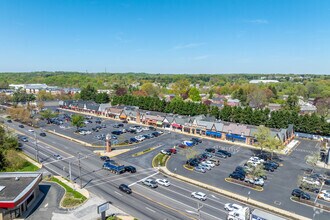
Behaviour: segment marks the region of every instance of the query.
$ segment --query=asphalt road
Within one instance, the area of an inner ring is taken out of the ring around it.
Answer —
[[[69,162],[71,161],[72,173],[72,178],[79,184],[80,180],[78,177],[79,170],[77,164],[76,153],[81,152],[82,181],[83,187],[89,190],[93,193],[110,201],[116,206],[139,219],[193,219],[197,217],[195,213],[197,208],[197,200],[190,197],[193,187],[185,183],[171,179],[173,185],[167,188],[161,186],[154,190],[144,186],[139,181],[151,175],[155,178],[165,178],[155,170],[151,168],[136,166],[138,171],[136,174],[129,174],[115,175],[100,169],[102,165],[102,161],[92,153],[90,149],[50,134],[45,137],[38,137],[38,144],[39,158],[43,163],[46,169],[55,174],[59,174],[65,177],[68,177]],[[212,199],[209,194],[209,199],[205,203],[200,213],[206,219],[225,219],[226,215],[222,208],[223,204],[229,200],[218,195],[213,195],[220,200]],[[14,122],[8,126],[13,127],[21,132],[29,138],[29,142],[24,143],[23,150],[33,158],[35,155],[35,147],[34,136],[32,132],[27,131],[28,127],[22,129],[18,128],[18,124]],[[122,182],[131,185],[133,191],[133,195],[127,195],[117,189]],[[62,156],[63,160],[57,160],[51,155],[58,154]],[[202,191],[195,187],[196,191]],[[131,164],[126,161],[125,164]],[[36,129],[35,132],[40,132]]]

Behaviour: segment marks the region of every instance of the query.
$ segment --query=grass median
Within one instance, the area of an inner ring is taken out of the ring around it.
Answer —
[[[56,182],[58,184],[64,188],[65,190],[66,191],[61,205],[65,208],[68,208],[75,207],[83,203],[87,198],[80,193],[76,191],[58,179],[54,177],[51,177],[50,181]]]
[[[147,153],[157,148],[153,147],[152,148],[148,148],[142,151],[136,153],[132,155],[132,157],[136,157]]]
[[[169,159],[169,155],[165,155],[165,154],[160,153],[158,154],[154,157],[152,161],[152,165],[153,167],[164,166],[166,165],[166,161]]]

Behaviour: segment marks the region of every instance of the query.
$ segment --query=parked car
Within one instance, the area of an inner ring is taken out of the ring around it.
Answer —
[[[213,168],[209,165],[204,163],[205,164],[201,163],[198,165],[201,169],[202,168],[206,170],[210,170]]]
[[[139,142],[143,142],[141,141],[145,140],[145,136],[144,138],[143,135],[137,135],[139,136],[135,136],[135,140],[136,138]]]
[[[186,164],[191,165],[189,166],[194,166],[194,167],[198,165],[199,163],[199,162],[196,158],[192,158],[188,160],[187,160]]]
[[[126,120],[124,120],[123,123],[128,123],[128,121]]]
[[[160,151],[162,152],[160,153],[167,155],[171,155],[171,152],[169,150],[165,149]]]
[[[325,179],[324,184],[326,185],[330,185],[330,179]]]
[[[107,156],[101,156],[100,159],[104,161],[109,160],[111,158]]]
[[[216,151],[215,156],[226,159],[228,157],[226,155],[220,152],[217,152]]]
[[[20,124],[19,126],[20,128],[24,128],[24,125]]]
[[[194,170],[198,172],[205,173],[206,172],[204,168],[198,166],[198,163],[197,166],[194,167]]]
[[[183,144],[179,144],[178,147],[181,148],[187,148],[187,146]]]
[[[136,173],[136,168],[133,166],[125,166],[125,172]]]
[[[261,153],[257,155],[257,157],[264,160],[265,161],[271,160],[271,155],[265,153]]]
[[[191,141],[193,141],[196,145],[203,142],[202,141],[202,140],[198,138],[192,138]]]
[[[112,131],[112,134],[117,135],[121,135],[122,133],[122,131],[116,130],[117,131]]]
[[[229,177],[235,179],[243,181],[245,178],[245,176],[240,173],[236,172],[234,172],[230,174]]]
[[[45,137],[46,137],[46,133],[43,132],[39,134],[40,136]]]
[[[264,165],[263,169],[267,171],[274,172],[274,170],[275,170],[273,166],[268,165]]]
[[[201,163],[207,163],[205,164],[212,166],[210,167],[215,167],[215,165],[212,161],[208,160],[204,162]]]
[[[166,186],[167,187],[171,185],[169,181],[165,179],[156,179],[156,181],[159,185]]]
[[[320,181],[319,181],[316,179],[308,177],[303,177],[302,180],[302,182],[306,182],[308,184],[320,186],[321,185]]]
[[[206,194],[205,194],[201,192],[192,192],[191,195],[191,197],[204,201],[207,199]]]
[[[120,123],[117,125],[120,127],[124,127],[124,124]]]
[[[258,178],[257,176],[254,180],[254,184],[262,187],[264,186],[264,179],[260,177]]]
[[[224,205],[224,209],[227,211],[230,211],[239,210],[243,208],[242,206],[237,204],[231,203],[227,203]]]
[[[152,135],[155,135],[153,136],[157,137],[161,135],[157,132],[153,132]]]
[[[34,130],[32,129],[28,129],[29,132],[34,132]]]
[[[95,123],[100,124],[101,124],[102,121],[98,119],[95,121]]]
[[[293,196],[304,199],[309,200],[310,200],[311,196],[310,198],[310,195],[299,189],[294,189],[291,194]]]
[[[156,181],[152,179],[145,179],[143,182],[143,184],[152,188],[157,188],[158,186]]]
[[[169,148],[171,149],[167,149],[173,154],[176,154],[177,152],[178,151],[174,148]]]
[[[302,190],[304,190],[315,193],[319,193],[319,189],[313,185],[307,184],[303,184],[298,187]]]
[[[149,130],[153,131],[157,131],[155,130],[157,129],[151,126],[147,127],[149,128]]]
[[[130,138],[129,143],[138,143],[139,141],[135,138]]]
[[[263,163],[265,167],[266,166],[270,166],[274,168],[275,169],[279,168],[278,167],[278,165],[277,164],[270,161],[265,162]]]
[[[210,158],[209,161],[211,161],[213,163],[217,166],[221,165],[220,164],[220,160],[215,158]]]
[[[10,120],[7,120],[8,123],[12,123],[12,120],[8,119]]]
[[[227,156],[227,157],[231,157],[233,155],[231,153],[225,150],[221,150],[221,149],[216,152],[220,153],[219,152]]]
[[[252,184],[254,184],[255,180],[254,182],[254,178],[247,176],[246,176],[244,180],[246,182]]]
[[[131,188],[124,184],[121,184],[119,187],[120,190],[127,193],[127,194],[131,194],[132,192]]]
[[[215,153],[216,149],[215,151],[215,148],[206,148],[205,151],[211,153]]]
[[[113,127],[114,128],[119,128],[119,125],[118,124],[114,124]]]

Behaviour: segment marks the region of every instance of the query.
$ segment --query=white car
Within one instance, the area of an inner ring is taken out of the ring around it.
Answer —
[[[322,193],[322,191],[318,196],[318,198],[322,199],[326,201],[330,201],[330,194],[326,193]]]
[[[159,185],[166,186],[167,187],[171,185],[169,181],[165,179],[156,179],[156,181]]]
[[[323,190],[319,193],[330,194],[330,190]]]
[[[167,155],[172,155],[170,154],[172,153],[167,150],[161,150],[161,153]]]
[[[259,164],[265,162],[264,160],[259,158],[260,157],[250,157],[249,161],[253,161]]]
[[[214,166],[215,168],[215,164],[213,162],[209,161],[204,161],[200,164],[204,165],[205,164],[213,168]]]
[[[140,142],[144,140],[146,138],[141,135],[137,135],[139,136],[135,136],[135,140],[136,139]]]
[[[32,129],[28,129],[29,132],[34,132],[34,130]]]
[[[161,131],[158,131],[159,134],[163,134],[165,132]]]
[[[264,179],[262,178],[255,178],[254,180],[254,184],[262,187],[264,186]]]
[[[139,128],[137,129],[136,130],[137,133],[141,133],[143,130]]]
[[[200,167],[206,170],[211,170],[212,169],[210,165],[204,164],[199,164],[198,167]]]
[[[143,127],[142,130],[147,131],[150,129],[147,127]]]
[[[319,181],[312,178],[307,177],[303,177],[302,181],[312,185],[315,185],[320,186],[321,184]]]
[[[204,201],[207,199],[206,194],[205,194],[201,192],[192,192],[191,195],[191,197]]]
[[[227,203],[224,205],[224,209],[227,211],[230,211],[239,210],[243,208],[243,207],[237,204],[231,203]]]
[[[84,135],[86,135],[86,131],[80,131],[79,134]]]
[[[54,156],[54,158],[58,159],[56,160],[61,160],[62,158],[60,155],[56,154],[52,155]]]
[[[89,131],[86,131],[85,134],[91,134],[93,132]]]

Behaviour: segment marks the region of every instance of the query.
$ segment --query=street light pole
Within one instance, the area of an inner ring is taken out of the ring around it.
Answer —
[[[35,149],[36,153],[35,157],[37,162],[39,162],[38,149],[37,139],[37,135],[38,134],[34,133],[35,141]]]
[[[201,205],[201,207],[199,202],[197,203],[198,207],[197,209],[198,213],[198,219],[201,220],[201,211],[200,211],[203,207],[203,205]]]
[[[82,183],[81,172],[80,159],[80,154],[78,151],[78,159],[79,173],[80,185],[81,190],[82,188]]]

